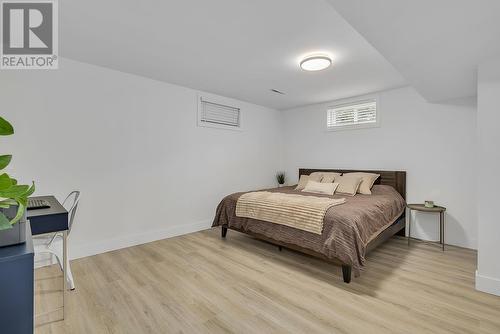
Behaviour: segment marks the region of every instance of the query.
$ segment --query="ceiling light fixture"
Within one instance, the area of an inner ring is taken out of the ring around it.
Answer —
[[[300,62],[300,66],[303,70],[308,71],[318,71],[323,70],[331,66],[332,62],[331,58],[325,55],[313,55],[305,58]]]

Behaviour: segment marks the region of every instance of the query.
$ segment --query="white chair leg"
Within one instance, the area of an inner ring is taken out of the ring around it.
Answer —
[[[75,287],[74,281],[69,262],[69,260],[67,260],[67,277],[68,275],[67,281],[69,289],[74,291]],[[56,258],[60,268],[62,272],[63,271],[62,262],[62,254],[60,254],[60,252],[53,250],[49,248],[45,251],[52,254],[56,256]]]
[[[51,247],[51,246],[54,241],[59,235],[59,233],[54,233],[50,240],[47,242],[46,247]]]
[[[75,289],[75,286],[71,269],[69,262],[69,259],[67,262],[67,267],[68,285],[71,291]]]
[[[54,256],[55,256],[56,259],[61,270],[62,270],[62,262],[60,258],[60,255],[55,251],[49,248],[48,248],[43,251],[44,252],[46,252]]]

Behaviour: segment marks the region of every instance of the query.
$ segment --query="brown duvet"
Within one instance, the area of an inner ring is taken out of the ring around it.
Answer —
[[[287,187],[268,189],[266,191],[336,198],[346,198],[346,203],[329,208],[324,218],[323,231],[320,235],[286,226],[249,218],[237,217],[235,213],[237,200],[244,192],[231,194],[223,199],[217,208],[215,218],[212,226],[219,226],[224,225],[247,232],[256,233],[277,241],[296,245],[322,254],[331,259],[337,259],[352,266],[355,276],[359,276],[359,272],[365,261],[366,245],[381,232],[390,225],[403,213],[405,206],[405,201],[393,187],[382,185],[374,185],[372,189],[372,195],[366,195],[358,194],[352,197],[337,195],[332,196],[307,193],[294,190],[294,187]]]

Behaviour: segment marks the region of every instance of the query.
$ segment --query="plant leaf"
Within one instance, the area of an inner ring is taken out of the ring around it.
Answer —
[[[19,202],[19,204],[17,212],[15,217],[10,221],[10,225],[13,225],[19,221],[23,216],[26,206],[24,203]]]
[[[13,155],[4,155],[0,156],[0,170],[6,168],[9,164],[11,162],[12,156]]]
[[[0,192],[0,196],[4,200],[0,201],[0,205],[5,204],[13,205],[17,204],[21,205],[25,207],[27,206],[28,197],[33,194],[35,190],[34,181],[31,186],[25,185],[16,185],[12,186],[8,189]]]
[[[35,192],[35,188],[34,181],[31,186],[20,186],[23,187],[28,187],[28,189],[20,195],[15,198],[15,199],[18,203],[22,203],[25,206],[27,206],[28,197]]]
[[[32,195],[35,191],[36,190],[35,185],[33,180],[32,183],[32,184],[28,190],[23,196],[26,198],[27,198]]]
[[[9,221],[4,214],[0,212],[0,230],[12,229],[12,226]]]
[[[15,200],[11,199],[5,199],[0,201],[0,206],[3,208],[7,208],[13,205],[17,205],[17,202]]]
[[[0,191],[6,190],[12,187],[12,181],[8,175],[9,174],[4,173],[0,175]],[[5,197],[11,197],[9,196],[2,196]]]
[[[8,135],[12,135],[14,132],[13,126],[6,120],[4,118],[0,117],[0,135],[6,136]]]
[[[30,186],[26,185],[13,185],[7,189],[3,190],[0,190],[0,197],[10,198],[12,199],[16,199],[20,197],[24,194],[28,192],[30,188]]]

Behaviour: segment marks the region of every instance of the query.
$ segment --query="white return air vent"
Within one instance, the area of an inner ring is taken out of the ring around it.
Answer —
[[[327,129],[331,130],[344,129],[351,129],[371,127],[375,127],[379,126],[379,117],[377,107],[377,102],[374,98],[373,100],[358,101],[346,104],[338,105],[327,109]]]
[[[241,129],[241,109],[219,100],[220,99],[212,99],[201,96],[199,97],[198,114],[198,125],[203,126],[219,128],[236,129]]]

